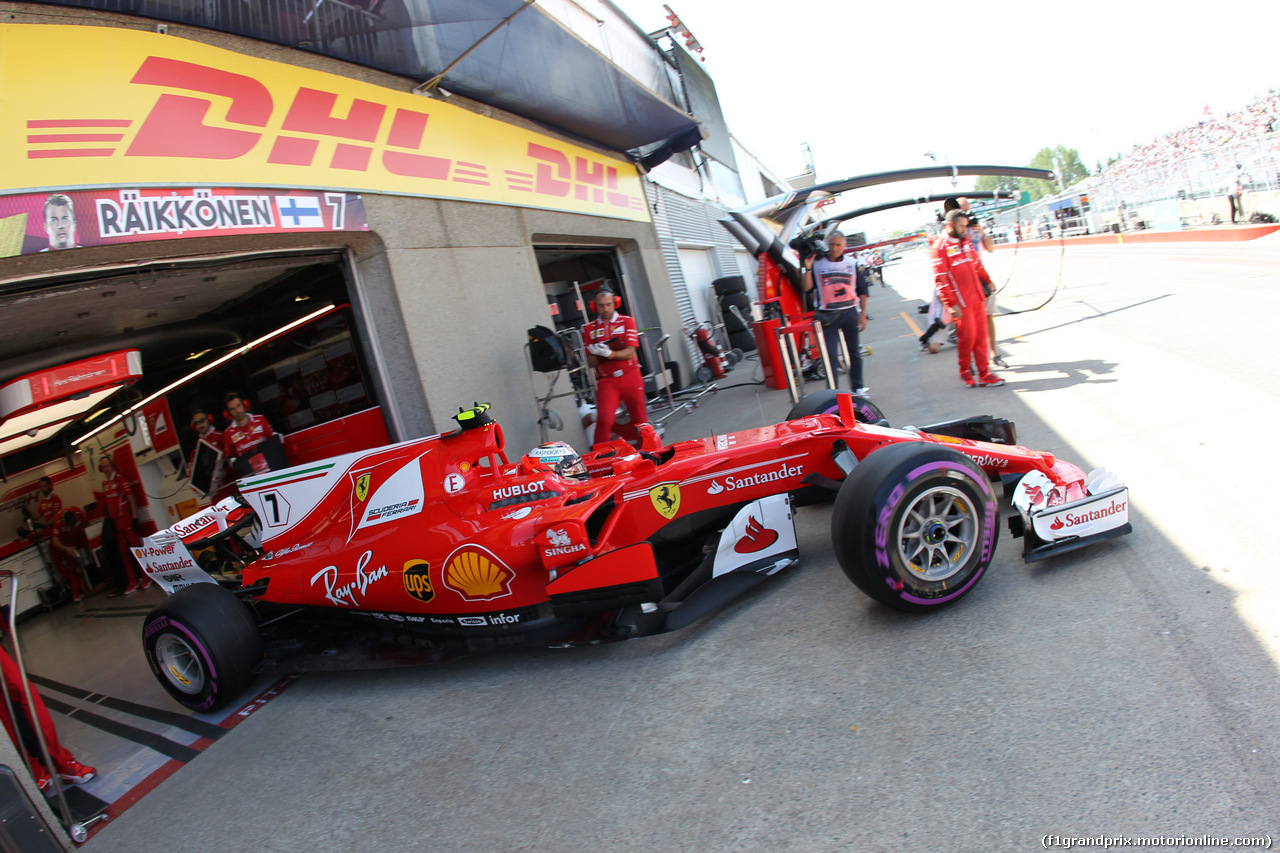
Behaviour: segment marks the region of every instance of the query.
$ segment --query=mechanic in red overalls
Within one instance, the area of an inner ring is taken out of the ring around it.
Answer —
[[[241,395],[236,392],[229,392],[224,399],[227,415],[232,420],[223,434],[223,451],[230,464],[234,465],[236,460],[243,457],[248,458],[254,474],[270,470],[270,465],[262,453],[250,453],[254,448],[274,435],[272,427],[264,416],[250,413]]]
[[[89,544],[85,529],[85,517],[83,511],[77,507],[70,507],[60,514],[53,524],[51,539],[51,549],[54,567],[71,588],[73,603],[79,603],[83,597],[83,586],[79,577],[79,570],[82,551],[88,553]]]
[[[632,318],[617,313],[617,297],[611,290],[602,287],[595,295],[595,305],[598,318],[584,326],[583,334],[589,365],[595,369],[597,384],[597,418],[595,434],[596,444],[609,442],[613,430],[619,400],[625,404],[633,426],[648,422],[642,372],[636,355],[639,344],[638,331]]]
[[[936,284],[940,298],[957,324],[959,370],[962,381],[968,386],[992,387],[1004,385],[1006,381],[990,373],[989,360],[988,323],[985,306],[986,294],[983,284],[991,281],[967,235],[968,216],[961,210],[952,210],[946,215],[943,233],[933,242],[932,251]],[[973,362],[977,367],[976,383],[972,367]]]
[[[151,579],[144,575],[141,583],[130,547],[141,547],[141,540],[135,528],[137,508],[133,485],[119,472],[112,457],[105,455],[99,461],[99,470],[104,476],[103,487],[104,499],[103,552],[115,553],[120,561],[120,570],[115,579],[118,589],[110,595],[130,595],[151,585]]]

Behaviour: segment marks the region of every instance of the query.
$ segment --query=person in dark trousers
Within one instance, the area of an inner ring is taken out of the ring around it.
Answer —
[[[130,547],[141,547],[141,540],[136,529],[137,525],[136,516],[137,508],[133,484],[120,473],[111,457],[105,454],[99,461],[99,471],[103,474],[104,514],[101,537],[102,549],[112,573],[116,588],[109,596],[130,595],[151,585],[151,579],[144,574],[141,581]]]
[[[1230,208],[1232,224],[1237,224],[1237,215],[1243,224],[1248,222],[1243,207],[1243,198],[1244,190],[1242,180],[1238,174],[1229,191],[1228,197]]]
[[[858,334],[867,327],[866,307],[869,290],[866,277],[853,259],[845,257],[847,241],[844,233],[836,232],[829,237],[827,256],[804,259],[802,289],[806,292],[817,289],[817,308],[814,318],[820,322],[832,371],[837,373],[840,352],[839,343],[842,333],[848,350],[848,372],[853,393],[859,396],[870,394],[870,389],[863,385],[863,368]]]

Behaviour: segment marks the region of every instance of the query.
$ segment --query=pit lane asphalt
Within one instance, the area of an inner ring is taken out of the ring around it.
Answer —
[[[828,507],[803,508],[796,517],[803,563],[692,628],[667,636],[599,647],[494,654],[440,667],[305,676],[90,840],[89,851],[627,850],[1002,851],[1040,849],[1042,836],[1266,835],[1279,842],[1280,583],[1277,579],[1271,429],[1280,419],[1271,319],[1280,315],[1280,241],[1231,246],[1087,247],[1068,251],[1058,296],[1042,311],[996,320],[1011,365],[1006,388],[967,390],[956,380],[954,352],[920,353],[905,321],[929,292],[929,270],[918,255],[887,269],[888,287],[872,294],[866,381],[895,426],[989,412],[1016,420],[1021,442],[1089,467],[1105,464],[1131,485],[1134,534],[1029,567],[1021,562],[1019,541],[1002,534],[993,567],[974,592],[950,609],[923,617],[902,615],[870,602],[845,579],[830,552]],[[778,421],[791,405],[786,393],[752,386],[722,391],[670,426],[669,441]],[[1008,311],[1041,303],[1059,278],[1056,248],[998,252],[991,263]],[[744,365],[728,381],[749,379]]]

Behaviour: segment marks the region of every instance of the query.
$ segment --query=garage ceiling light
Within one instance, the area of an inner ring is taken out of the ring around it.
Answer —
[[[98,406],[109,397],[122,390],[122,385],[97,391],[80,398],[72,398],[7,419],[0,426],[0,443],[6,442],[14,437],[55,423],[64,425]],[[9,452],[7,444],[3,452]]]
[[[126,417],[140,410],[149,403],[182,386],[220,365],[237,357],[291,330],[314,320],[336,309],[338,305],[330,304],[325,307],[281,327],[257,339],[234,350],[187,375],[134,404],[110,420],[73,441],[73,445],[80,445],[103,430],[118,423]]]
[[[0,439],[0,455],[8,455],[30,446],[38,444],[51,438],[74,421],[74,417],[58,423],[46,425],[35,430],[33,434],[20,434]]]

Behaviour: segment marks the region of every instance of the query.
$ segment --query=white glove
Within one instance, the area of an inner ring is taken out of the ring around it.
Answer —
[[[604,343],[596,343],[587,347],[587,352],[596,356],[607,359],[611,357],[612,351],[608,345]]]

